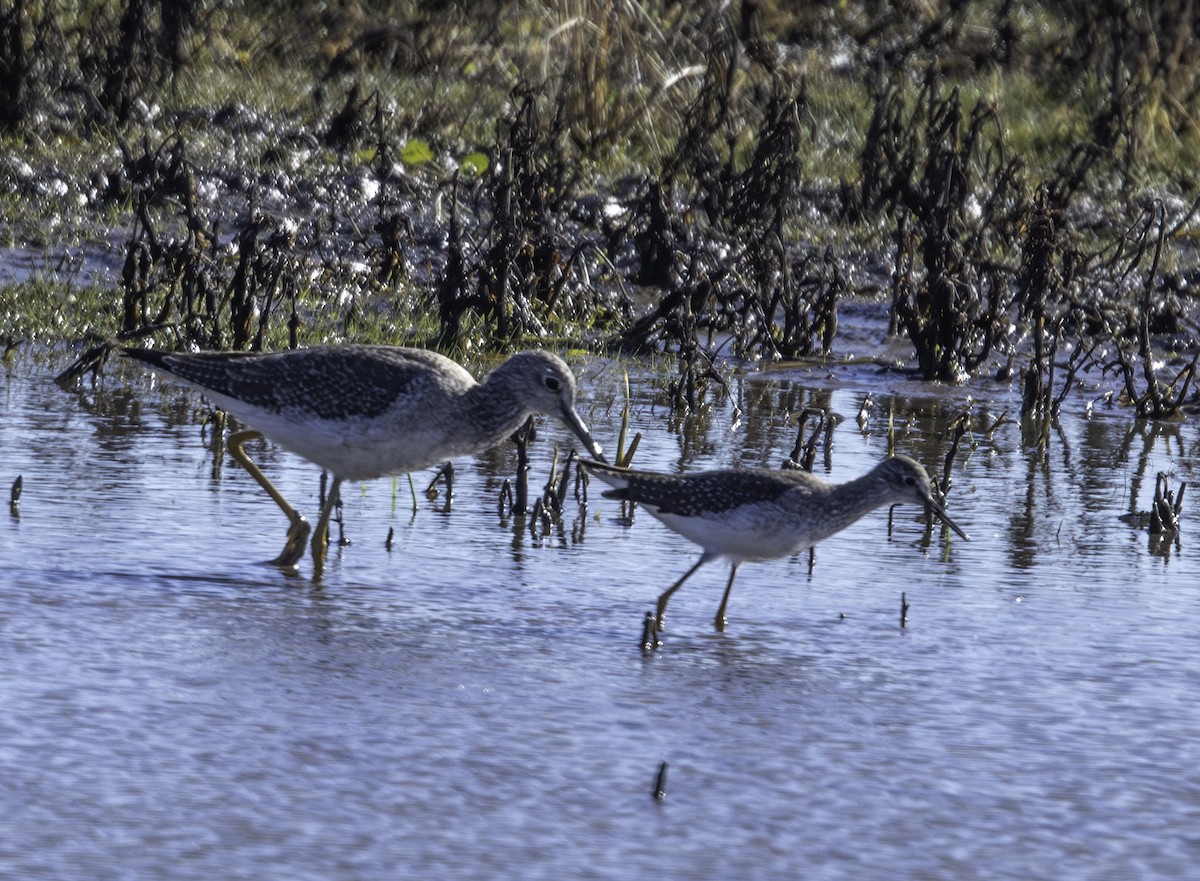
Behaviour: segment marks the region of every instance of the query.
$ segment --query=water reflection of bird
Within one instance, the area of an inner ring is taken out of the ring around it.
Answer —
[[[222,352],[174,353],[134,348],[122,349],[126,355],[199,390],[213,403],[253,428],[230,437],[230,450],[279,505],[291,521],[285,548],[274,563],[291,566],[302,558],[310,527],[241,449],[247,440],[263,435],[333,473],[333,481],[311,542],[317,571],[323,567],[329,522],[342,483],[410,472],[491,447],[510,437],[532,415],[556,415],[581,441],[591,457],[603,456],[575,408],[576,381],[569,367],[558,356],[542,350],[513,354],[478,383],[465,368],[440,354],[420,349],[365,345],[352,345],[270,353]]]
[[[666,526],[703,548],[701,558],[658,598],[654,628],[661,631],[667,604],[672,594],[703,564],[722,557],[732,563],[729,579],[714,622],[718,631],[725,629],[727,604],[737,570],[743,562],[776,559],[801,551],[838,532],[878,507],[911,502],[928,507],[964,539],[968,538],[933,497],[929,478],[919,463],[900,455],[886,459],[865,475],[842,484],[832,484],[808,472],[796,470],[716,470],[684,475],[670,475],[626,469],[588,460],[580,463],[591,473],[614,488],[603,493],[605,497],[639,503]]]

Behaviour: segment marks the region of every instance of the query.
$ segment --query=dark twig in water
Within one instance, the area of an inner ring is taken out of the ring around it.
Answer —
[[[631,441],[628,448],[623,454],[618,463],[623,467],[630,467],[634,455],[638,447],[643,436],[641,432],[636,432]]]
[[[122,343],[142,339],[162,330],[178,330],[176,324],[151,324],[134,330],[117,332],[112,338],[90,347],[67,368],[55,377],[55,381],[61,388],[68,389],[74,386],[89,371],[96,377],[107,361],[110,353]]]
[[[536,538],[550,533],[554,524],[555,514],[546,503],[543,497],[539,497],[534,504],[530,517],[530,528],[532,536]]]
[[[616,464],[621,467],[629,467],[629,462],[632,458],[633,450],[640,438],[640,434],[635,440],[627,456],[625,452],[626,441],[630,423],[630,392],[628,372],[626,369],[623,374],[624,401],[622,407],[615,460]]]
[[[586,505],[588,501],[587,489],[588,491],[589,477],[588,472],[576,460],[575,467],[575,475],[573,492],[575,501],[581,505]]]
[[[824,436],[828,442],[829,435],[822,431],[830,420],[828,412],[821,408],[805,407],[801,412],[798,420],[797,439],[789,458],[784,464],[784,469],[812,471],[818,439]],[[805,440],[805,430],[810,416],[816,420],[810,436]]]
[[[531,417],[520,430],[516,432],[512,438],[517,448],[518,460],[516,478],[516,489],[512,504],[512,510],[514,514],[523,515],[529,511],[528,502],[529,497],[528,486],[529,467],[528,446],[533,430],[533,422]]]
[[[558,448],[555,447],[551,464],[550,474],[542,491],[541,500],[542,505],[554,518],[560,514],[562,507],[562,500],[558,491],[559,480],[558,469]],[[568,472],[564,470],[563,474],[564,478]]]
[[[902,592],[901,601],[900,624],[901,628],[906,628],[908,617],[908,612],[910,607],[907,601],[905,592]]]
[[[984,433],[985,438],[991,439],[998,428],[1005,424],[1011,423],[1012,421],[1009,417],[1007,411],[1005,411],[988,427]]]
[[[667,761],[663,761],[660,765],[657,776],[653,795],[655,799],[660,801],[666,798],[666,791],[665,789],[668,765]]]
[[[563,467],[561,475],[559,476],[556,494],[557,507],[560,512],[563,508],[570,484],[570,477],[577,458],[576,452],[572,449],[569,453]]]
[[[498,502],[498,513],[501,519],[504,519],[506,515],[506,510],[510,513],[514,513],[514,499],[512,485],[510,480],[505,478],[500,490]]]
[[[55,381],[61,388],[70,388],[85,374],[90,371],[94,374],[98,374],[113,347],[110,343],[106,342],[91,347],[78,358],[65,370],[56,376]]]
[[[446,509],[448,510],[453,497],[453,483],[454,471],[452,462],[448,461],[439,467],[425,491],[426,498],[432,501],[438,498],[437,484],[440,480],[444,482],[446,487],[445,496]]]
[[[338,545],[341,547],[349,546],[352,542],[345,534],[344,508],[340,490],[339,491],[335,506],[335,514],[332,521],[337,523],[339,534]]]
[[[951,444],[945,458],[943,470],[943,479],[940,488],[940,496],[939,501],[944,501],[952,484],[952,472],[954,460],[957,455],[960,443],[968,429],[970,416],[969,411],[965,411],[953,419],[950,427],[953,432]]]
[[[662,645],[657,633],[655,612],[647,612],[644,621],[641,645],[643,651],[650,651]]]
[[[1169,488],[1169,479],[1167,474],[1159,472],[1156,478],[1155,492],[1150,514],[1150,522],[1149,531],[1151,535],[1162,536],[1173,536],[1178,535],[1180,527],[1179,517],[1181,512],[1184,493],[1187,486],[1186,482],[1181,483],[1177,493]]]
[[[867,393],[864,398],[860,406],[856,419],[857,424],[861,430],[865,430],[869,419],[870,412],[873,407],[873,398],[871,393]]]
[[[202,438],[205,426],[212,425],[209,447],[212,457],[211,477],[216,480],[221,477],[225,451],[225,430],[229,420],[225,411],[215,408],[201,424]]]
[[[385,550],[391,551],[394,546],[394,527],[389,527],[385,543]]]

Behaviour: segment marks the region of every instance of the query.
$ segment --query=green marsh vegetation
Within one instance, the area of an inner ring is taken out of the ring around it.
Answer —
[[[3,2],[0,10],[0,172],[8,178],[4,248],[41,268],[4,277],[5,340],[101,349],[104,339],[152,336],[162,345],[270,349],[351,338],[434,346],[458,354],[546,342],[595,350],[667,353],[677,358],[676,406],[694,410],[720,382],[722,359],[839,359],[838,312],[848,302],[878,303],[882,327],[911,346],[911,358],[886,367],[958,383],[986,373],[1021,383],[1024,414],[1044,427],[1074,382],[1087,375],[1117,377],[1138,416],[1171,417],[1187,404],[1195,358],[1196,206],[1200,148],[1200,53],[1195,13],[1187,3],[978,2],[698,3],[551,0],[529,3],[345,2],[294,7],[281,2]]]

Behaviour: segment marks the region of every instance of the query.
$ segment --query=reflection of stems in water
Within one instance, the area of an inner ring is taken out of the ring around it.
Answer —
[[[208,418],[203,421],[201,427],[202,431],[211,421],[212,431],[210,447],[213,457],[211,472],[211,479],[216,480],[221,478],[224,452],[225,429],[227,420],[226,413],[218,409],[211,412]]]
[[[10,491],[10,512],[13,517],[19,517],[19,502],[23,487],[23,476],[19,475],[12,484]]]
[[[798,420],[797,439],[790,456],[784,467],[812,472],[818,438],[824,437],[828,456],[830,437],[835,422],[823,408],[805,407],[801,412]],[[810,417],[814,417],[815,421],[811,435],[805,440],[806,425]]]
[[[832,468],[832,454],[833,432],[837,425],[842,421],[842,417],[832,412],[828,417],[826,421],[824,436],[824,464],[827,469]]]
[[[905,628],[907,624],[908,612],[910,607],[907,601],[905,592],[902,592],[901,599],[900,624],[901,628]]]
[[[1025,433],[1025,443],[1044,451],[1048,445],[1051,426],[1057,416],[1053,395],[1056,364],[1055,358],[1061,337],[1061,324],[1055,322],[1048,349],[1043,349],[1043,336],[1040,323],[1034,338],[1035,344],[1034,365],[1028,368],[1024,375],[1022,402],[1022,420]]]
[[[1038,547],[1035,511],[1039,482],[1039,470],[1042,474],[1042,484],[1050,486],[1047,457],[1043,456],[1026,456],[1027,470],[1023,483],[1025,488],[1024,497],[1021,504],[1013,506],[1009,521],[1008,534],[1010,539],[1009,544],[1012,555],[1011,565],[1020,569],[1031,568]]]
[[[1141,437],[1143,445],[1141,451],[1136,457],[1136,465],[1130,480],[1130,490],[1128,515],[1138,515],[1138,500],[1150,466],[1150,461],[1157,439],[1162,438],[1168,443],[1172,437],[1180,441],[1179,455],[1183,455],[1184,451],[1178,424],[1159,421],[1134,423],[1127,432],[1121,446],[1121,460],[1132,459],[1131,445],[1134,437]]]
[[[1063,401],[1074,386],[1077,373],[1096,363],[1094,355],[1100,344],[1099,339],[1086,347],[1080,344],[1073,347],[1065,365],[1066,377],[1061,382],[1061,391],[1055,396],[1054,389],[1057,364],[1056,358],[1062,337],[1062,318],[1051,322],[1052,331],[1048,346],[1043,342],[1042,323],[1038,323],[1039,332],[1034,336],[1035,350],[1033,362],[1023,375],[1023,386],[1021,414],[1025,443],[1044,450],[1050,439],[1050,430],[1057,422]]]
[[[578,516],[572,525],[571,536],[571,544],[576,545],[582,543],[585,537],[587,526],[587,521],[586,510],[581,509]]]

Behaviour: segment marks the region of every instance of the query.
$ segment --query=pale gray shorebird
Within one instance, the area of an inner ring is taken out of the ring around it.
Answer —
[[[730,469],[673,475],[626,469],[586,459],[580,463],[596,477],[615,488],[603,492],[604,497],[639,503],[670,529],[702,547],[701,558],[658,598],[654,621],[655,631],[662,631],[666,607],[672,594],[704,564],[721,558],[730,561],[731,571],[714,623],[719,632],[726,626],[726,610],[734,579],[742,562],[771,560],[799,552],[840,531],[878,507],[906,503],[920,504],[931,510],[965,540],[969,537],[953,522],[933,496],[929,478],[920,464],[906,456],[899,455],[883,460],[864,476],[838,485],[802,470]]]
[[[427,350],[376,345],[349,345],[267,353],[227,352],[176,353],[125,347],[124,354],[175,380],[198,389],[211,402],[250,426],[229,438],[230,451],[287,515],[290,523],[286,547],[274,563],[291,567],[303,557],[310,526],[245,454],[244,443],[262,435],[332,473],[333,480],[312,539],[312,555],[318,573],[323,567],[330,518],[342,483],[408,473],[495,446],[510,437],[533,415],[552,415],[562,420],[578,437],[590,457],[604,457],[576,410],[576,379],[567,364],[554,353],[538,350],[516,353],[477,382],[467,370],[448,358]]]

